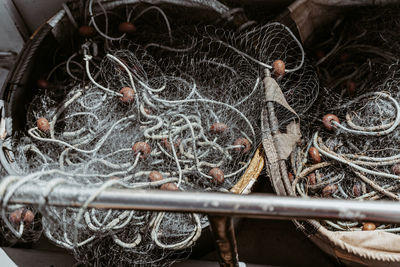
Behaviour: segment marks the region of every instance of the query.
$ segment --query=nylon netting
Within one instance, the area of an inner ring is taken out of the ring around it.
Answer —
[[[399,133],[398,126],[400,121],[399,104],[400,94],[399,49],[400,43],[397,37],[400,19],[397,6],[379,10],[364,8],[350,13],[338,20],[333,26],[316,35],[311,47],[315,54],[315,62],[323,90],[303,123],[304,141],[292,155],[290,166],[295,178],[293,188],[297,195],[305,197],[315,197],[366,200],[377,200],[382,199],[399,200]],[[393,224],[378,224],[367,222],[326,221],[321,222],[329,229],[336,231],[349,231],[372,230],[398,233],[400,228]]]
[[[290,105],[301,115],[311,106],[318,94],[318,80],[312,67],[308,64],[301,44],[288,28],[278,23],[242,27],[238,30],[217,25],[185,24],[181,17],[174,17],[156,6],[125,6],[106,11],[99,2],[89,1],[85,8],[86,23],[91,27],[73,45],[78,48],[53,67],[41,82],[38,93],[30,103],[26,116],[27,131],[14,133],[15,160],[19,167],[14,175],[25,177],[17,183],[7,180],[11,185],[4,187],[9,197],[23,184],[45,182],[49,188],[67,183],[98,186],[100,191],[112,187],[194,191],[210,191],[229,192],[247,167],[261,139],[260,132],[260,114],[264,99],[263,76],[265,68],[270,69],[277,59],[285,62],[285,74],[275,77]],[[3,201],[4,208],[2,230],[9,240],[36,241],[42,232],[57,245],[72,250],[78,262],[104,265],[117,264],[168,265],[187,254],[209,222],[204,215],[76,208],[62,208],[43,205],[39,208],[10,205]],[[118,33],[118,26],[123,20],[136,24],[134,33]],[[284,109],[277,115],[283,121],[288,120],[294,115]],[[27,212],[37,216],[28,222]]]

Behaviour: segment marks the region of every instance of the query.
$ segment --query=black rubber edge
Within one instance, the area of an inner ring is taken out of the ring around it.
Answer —
[[[52,28],[49,24],[46,23],[40,28],[34,36],[29,39],[20,52],[14,65],[7,77],[6,81],[0,91],[0,99],[3,100],[2,107],[4,110],[1,115],[3,115],[1,119],[12,118],[11,103],[13,103],[13,95],[20,90],[26,90],[25,86],[30,74],[30,71],[34,63],[33,60],[44,38],[51,32]],[[19,169],[15,161],[12,157],[12,153],[5,153],[9,149],[6,144],[10,142],[9,132],[5,140],[0,140],[0,158],[1,168],[5,170],[9,174],[17,174]]]

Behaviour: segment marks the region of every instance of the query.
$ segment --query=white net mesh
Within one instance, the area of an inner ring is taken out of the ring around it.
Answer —
[[[292,156],[290,165],[296,179],[292,185],[297,194],[301,196],[337,198],[342,199],[369,199],[373,200],[384,199],[399,200],[399,180],[400,168],[397,144],[399,136],[398,126],[400,122],[399,89],[399,42],[395,34],[398,30],[400,19],[397,6],[380,10],[372,9],[361,9],[342,19],[332,29],[328,37],[323,32],[313,46],[316,53],[316,63],[321,81],[325,88],[303,124],[303,132],[306,137],[303,143]],[[351,222],[341,222],[323,221],[324,225],[331,230],[348,231],[373,230],[399,233],[398,225]]]
[[[240,32],[204,25],[181,24],[181,18],[173,19],[158,7],[126,6],[111,10],[94,11],[94,2],[88,1],[85,14],[91,15],[90,23],[94,28],[79,28],[79,33],[85,37],[74,43],[79,49],[69,55],[49,72],[45,81],[41,81],[41,89],[28,108],[26,123],[28,129],[14,136],[15,156],[20,175],[27,175],[19,184],[45,180],[49,189],[63,183],[98,186],[100,191],[112,186],[131,188],[159,188],[164,190],[213,191],[227,192],[238,180],[248,165],[255,150],[260,142],[260,111],[264,102],[263,75],[265,67],[271,69],[276,59],[284,62],[284,74],[276,77],[290,105],[301,115],[311,106],[318,94],[318,83],[315,72],[306,62],[302,46],[289,29],[278,23],[244,29]],[[10,214],[17,208],[4,205],[3,219],[7,225],[2,230],[15,239],[30,241],[26,233],[33,233],[37,238],[42,230],[47,237],[58,245],[74,251],[76,257],[81,263],[167,265],[184,256],[183,251],[193,246],[208,222],[203,215],[73,208],[39,207],[41,219],[27,224],[24,214],[19,221],[13,221]],[[118,23],[125,20],[136,23],[135,33],[118,34]],[[293,115],[283,109],[276,113],[283,122]],[[19,187],[13,184],[6,188],[9,195]],[[33,208],[21,208],[37,214]]]

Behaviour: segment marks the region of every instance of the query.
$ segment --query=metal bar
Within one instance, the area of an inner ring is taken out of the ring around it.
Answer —
[[[232,217],[224,216],[217,216],[210,215],[208,218],[210,223],[210,227],[214,237],[217,253],[218,253],[220,266],[229,267],[234,267],[239,266],[239,261],[237,249],[237,246]]]
[[[154,190],[139,190],[108,188],[97,195],[95,199],[89,203],[88,207],[111,209],[126,209],[164,211],[174,211],[196,213],[204,213],[216,215],[267,218],[290,219],[309,219],[313,218],[326,219],[336,219],[360,221],[368,221],[400,223],[400,203],[385,201],[362,201],[327,199],[313,199],[286,197],[262,194],[240,195],[221,193],[189,192]],[[59,184],[47,197],[47,205],[81,207],[90,196],[97,193],[99,189],[94,187],[82,187],[77,185]],[[20,186],[13,194],[8,202],[12,203],[31,204],[38,205],[46,194],[47,190],[45,184],[38,183]]]

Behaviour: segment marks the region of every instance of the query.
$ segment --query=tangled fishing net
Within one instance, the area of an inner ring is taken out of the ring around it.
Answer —
[[[374,9],[362,9],[357,12],[352,11],[351,15],[338,20],[330,32],[321,33],[312,46],[321,84],[324,88],[312,109],[309,116],[303,120],[304,143],[292,154],[291,165],[293,190],[297,195],[305,197],[330,197],[342,199],[375,200],[381,199],[400,200],[399,190],[400,160],[398,145],[400,134],[398,126],[400,122],[400,64],[400,44],[398,36],[400,24],[398,8],[389,7],[378,11]],[[322,222],[329,230],[342,231],[376,230],[396,233],[400,231],[399,225],[350,222],[326,220]]]
[[[78,261],[84,263],[111,264],[168,265],[193,246],[208,222],[204,215],[155,212],[52,207],[41,204],[38,208],[7,205],[7,200],[21,186],[27,183],[46,182],[49,195],[53,187],[68,183],[84,186],[99,186],[99,192],[110,187],[161,189],[168,190],[229,192],[245,170],[260,142],[260,113],[264,100],[263,75],[266,68],[276,72],[272,67],[276,60],[284,61],[283,72],[275,76],[288,102],[298,114],[303,115],[318,96],[318,83],[314,70],[306,61],[302,46],[290,30],[279,23],[272,23],[262,26],[249,25],[238,30],[214,26],[186,24],[180,18],[174,19],[157,6],[124,6],[108,11],[98,2],[88,1],[85,13],[87,25],[78,29],[81,36],[75,45],[78,49],[67,56],[48,72],[45,79],[39,81],[39,92],[30,103],[26,116],[26,131],[14,133],[13,140],[14,153],[18,168],[8,172],[13,175],[3,182],[3,231],[9,240],[36,240],[42,232],[55,244],[73,251]],[[294,115],[282,109],[278,115],[284,122]],[[25,176],[16,182],[16,176]],[[72,25],[78,23],[70,17]]]

